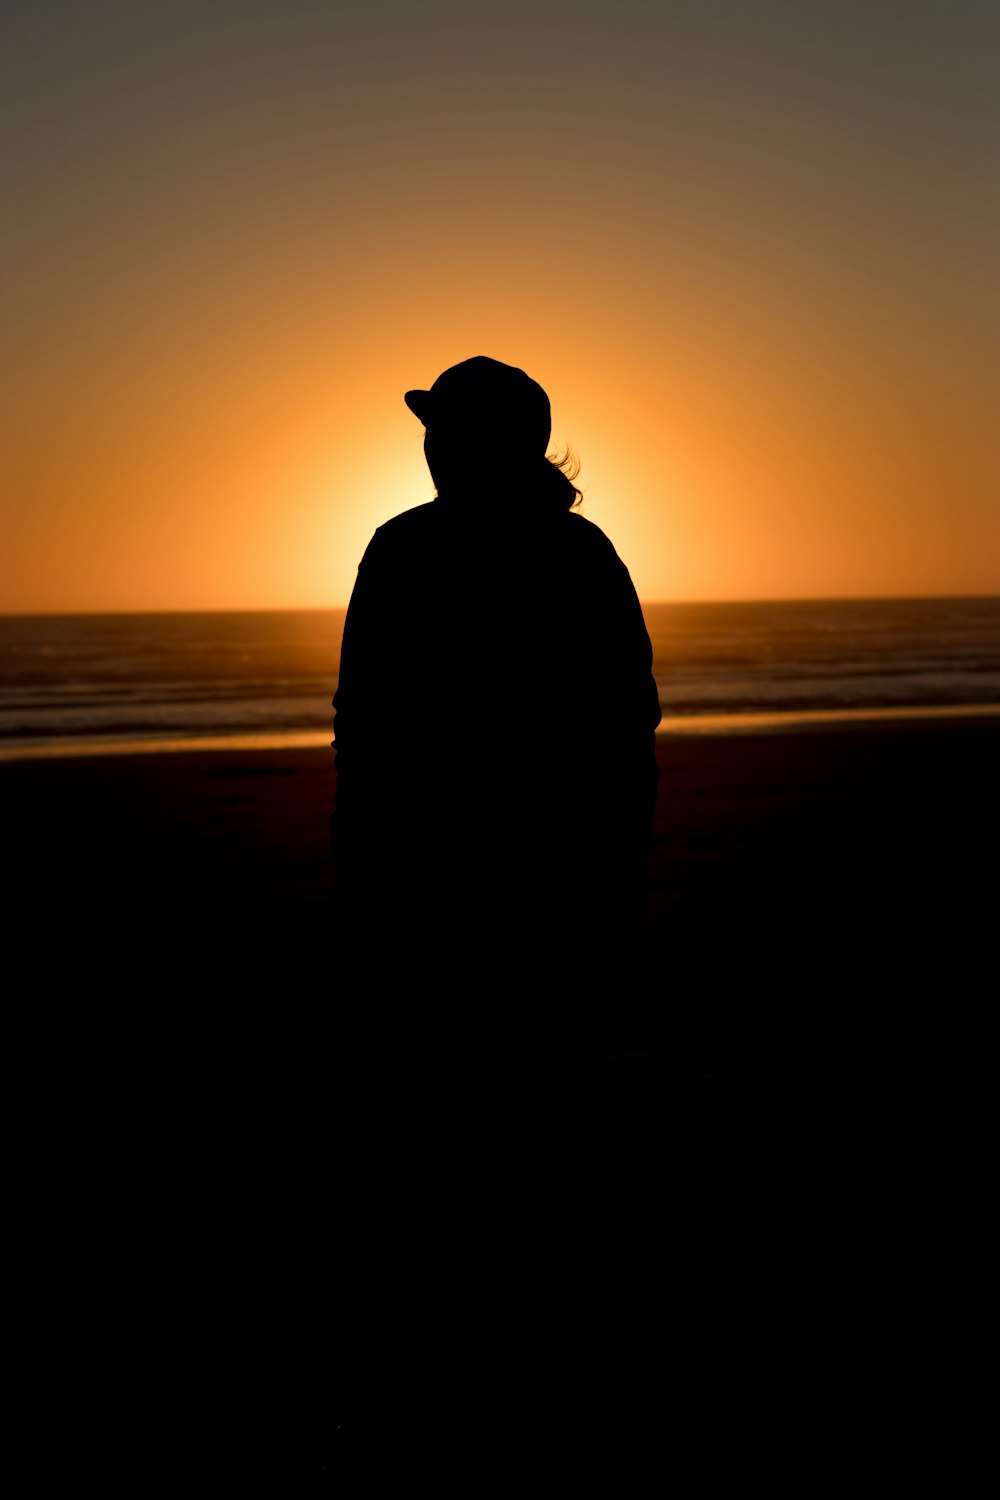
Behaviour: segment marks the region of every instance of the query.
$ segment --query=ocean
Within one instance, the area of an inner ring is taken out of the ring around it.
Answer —
[[[336,687],[345,610],[0,616],[0,757],[224,745],[322,744],[332,737],[331,697]],[[766,726],[815,718],[1000,710],[1000,597],[644,605],[666,731]],[[580,703],[581,725],[587,720],[587,704]],[[497,721],[502,722],[503,702],[497,697]]]

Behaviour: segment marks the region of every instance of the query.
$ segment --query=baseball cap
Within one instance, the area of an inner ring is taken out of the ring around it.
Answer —
[[[408,407],[426,427],[440,424],[457,427],[488,428],[543,455],[551,434],[551,416],[549,399],[543,388],[522,370],[484,356],[476,356],[449,368],[438,377],[429,390],[412,390],[405,393],[404,399]]]

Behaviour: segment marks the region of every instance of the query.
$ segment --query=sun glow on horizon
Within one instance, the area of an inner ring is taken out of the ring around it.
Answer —
[[[961,0],[945,12],[915,0],[904,21],[876,8],[719,4],[580,0],[568,29],[563,4],[465,9],[437,0],[422,9],[263,0],[236,13],[93,3],[85,12],[20,9],[12,20],[3,102],[18,146],[8,192],[10,269],[2,288],[9,367],[1,424],[6,543],[0,554],[2,612],[344,607],[369,537],[388,518],[433,497],[418,425],[402,395],[476,353],[521,366],[547,389],[553,406],[552,448],[577,454],[584,515],[608,533],[645,602],[1000,593],[1000,466],[991,417],[1000,399],[993,142],[1000,96],[985,60],[995,53],[985,11]]]

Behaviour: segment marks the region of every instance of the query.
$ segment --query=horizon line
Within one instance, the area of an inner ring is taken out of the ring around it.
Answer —
[[[986,593],[978,592],[963,593],[919,593],[798,596],[794,595],[718,598],[639,599],[642,607],[680,606],[723,606],[751,604],[807,604],[937,602],[983,600],[1000,600],[1000,591]],[[151,616],[205,614],[233,615],[275,613],[331,613],[348,609],[348,602],[329,605],[284,605],[251,607],[215,606],[202,607],[42,609],[0,610],[0,619],[32,618],[103,617],[146,615]]]

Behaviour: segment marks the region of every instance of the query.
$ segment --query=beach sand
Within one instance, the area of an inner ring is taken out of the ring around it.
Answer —
[[[995,778],[1000,721],[983,718],[811,726],[768,733],[659,737],[661,775],[647,910],[628,942],[630,971],[607,1011],[633,1052],[667,1044],[674,1021],[701,1028],[706,1068],[737,1067],[749,1039],[738,1017],[791,1007],[786,1030],[766,1040],[788,1059],[820,1061],[825,1043],[844,1040],[857,1064],[866,1060],[866,1029],[875,1015],[887,1022],[894,1003],[936,984],[940,996],[975,986],[988,932],[988,896],[975,856],[993,849],[997,825]],[[71,978],[105,1003],[141,1004],[144,997],[238,1006],[277,1001],[296,1007],[342,1007],[330,913],[332,874],[326,847],[334,783],[330,751],[296,749],[232,753],[220,751],[9,762],[0,766],[5,797],[7,910],[16,913],[13,929],[55,979]],[[827,1001],[838,1009],[837,1038],[808,1034]],[[183,992],[170,992],[178,964],[184,968]]]
[[[933,1159],[933,1113],[912,1103],[967,1066],[965,1021],[989,996],[994,908],[984,873],[997,848],[997,719],[864,724],[658,740],[661,779],[648,908],[624,946],[619,988],[585,1036],[564,1018],[560,1048],[534,1049],[530,1031],[498,1061],[462,1036],[421,1038],[418,997],[402,994],[397,1016],[359,1025],[369,999],[339,971],[326,841],[333,775],[330,751],[196,752],[3,763],[12,1053],[25,1095],[17,1148],[31,1162],[45,1214],[56,1204],[49,1295],[63,1346],[81,1351],[68,1377],[100,1393],[109,1348],[117,1374],[75,1438],[137,1473],[170,1468],[219,1474],[292,1477],[324,1494],[337,1478],[464,1468],[466,1493],[495,1471],[499,1429],[514,1469],[544,1429],[560,1482],[609,1456],[622,1494],[624,1455],[667,1443],[666,1473],[707,1484],[763,1466],[810,1489],[817,1474],[849,1473],[866,1432],[891,1436],[883,1363],[849,1354],[891,1201],[908,1169]]]

